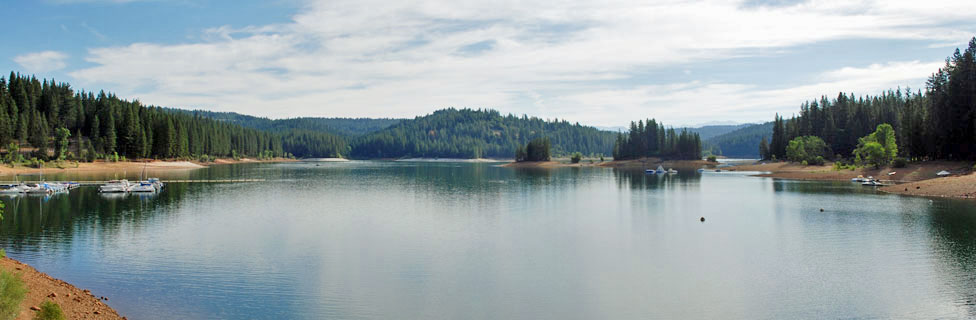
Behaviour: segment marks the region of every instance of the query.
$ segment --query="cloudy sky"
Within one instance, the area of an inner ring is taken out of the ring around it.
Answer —
[[[964,46],[976,33],[976,9],[971,0],[955,1],[723,1],[464,1],[283,0],[261,1],[196,0],[42,0],[6,2],[0,13],[0,68],[70,82],[76,88],[109,91],[153,105],[235,112],[275,118],[302,116],[349,117],[411,117],[447,107],[493,108],[502,112],[563,119],[599,126],[618,126],[636,118],[654,117],[675,125],[768,121],[776,112],[792,114],[804,100],[845,91],[861,95],[898,87],[922,88],[925,78],[937,69],[954,48]]]

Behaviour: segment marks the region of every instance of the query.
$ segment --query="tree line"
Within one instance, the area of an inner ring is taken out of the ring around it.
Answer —
[[[273,133],[243,127],[235,124],[212,120],[201,116],[152,106],[144,106],[137,100],[124,100],[103,91],[98,93],[73,90],[69,84],[52,80],[42,80],[11,72],[8,78],[0,77],[0,144],[10,153],[11,149],[32,150],[33,156],[40,159],[73,157],[80,160],[92,160],[105,157],[152,158],[194,158],[202,156],[227,157],[237,156],[276,157],[292,155],[302,157],[325,156],[338,156],[348,146],[342,137],[325,133],[309,133],[293,132]],[[49,150],[52,146],[56,149],[53,155]]]
[[[591,155],[608,154],[612,151],[614,133],[599,130],[595,128],[558,120],[545,120],[534,117],[509,115],[501,115],[498,111],[486,109],[461,109],[450,108],[436,111],[431,114],[401,121],[385,129],[368,134],[351,142],[351,157],[363,158],[441,157],[446,158],[512,158],[516,156],[516,150],[536,138],[549,138],[552,155],[567,155],[576,151]]]
[[[898,140],[897,155],[909,159],[934,159],[967,160],[976,159],[976,37],[973,37],[964,51],[956,49],[953,55],[945,60],[945,65],[929,77],[924,91],[907,89],[888,90],[880,95],[857,97],[852,94],[841,93],[834,99],[823,98],[802,103],[799,115],[786,119],[777,114],[774,118],[772,140],[761,150],[765,159],[786,159],[789,142],[798,137],[815,136],[822,139],[831,152],[829,158],[856,158],[855,149],[864,144],[861,140],[879,129],[879,125],[888,124],[892,127],[893,134],[892,138]]]
[[[679,133],[673,128],[666,128],[663,124],[659,124],[654,118],[644,121],[631,122],[630,129],[626,134],[618,133],[613,151],[614,160],[636,159],[642,157],[660,157],[674,159],[702,159],[702,146],[699,134],[683,129]]]

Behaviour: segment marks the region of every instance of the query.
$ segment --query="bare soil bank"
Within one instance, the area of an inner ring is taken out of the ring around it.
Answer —
[[[860,168],[853,170],[834,170],[832,165],[814,166],[805,166],[797,164],[779,163],[773,163],[735,166],[733,170],[744,171],[755,171],[768,172],[756,176],[802,180],[814,180],[847,181],[859,175],[866,177],[871,176],[886,183],[894,184],[880,188],[885,192],[908,195],[963,198],[972,199],[976,198],[976,176],[972,172],[972,162],[938,161],[927,161],[923,162],[912,163],[903,168]],[[942,170],[950,171],[954,175],[947,177],[939,177],[935,174]]]
[[[189,170],[203,168],[212,165],[243,163],[276,162],[298,161],[293,159],[286,159],[282,158],[269,160],[260,160],[245,158],[237,160],[231,159],[218,159],[213,162],[181,161],[148,160],[142,161],[109,162],[99,161],[90,163],[80,162],[63,162],[60,167],[44,167],[43,169],[20,166],[16,166],[12,168],[6,165],[0,165],[0,176],[19,175],[30,175],[42,173],[79,172],[121,172],[125,171],[136,172],[146,169],[157,172],[160,171],[170,171]]]
[[[16,319],[32,319],[37,312],[31,307],[39,307],[43,301],[49,300],[59,304],[67,319],[125,319],[100,299],[87,290],[83,290],[63,281],[53,278],[46,274],[38,271],[32,267],[10,258],[2,258],[0,262],[0,269],[20,275],[28,291],[20,307],[20,311]]]

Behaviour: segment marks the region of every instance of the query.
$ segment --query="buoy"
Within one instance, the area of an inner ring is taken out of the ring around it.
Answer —
[[[704,222],[706,220],[704,219],[706,218],[702,217],[700,219],[701,222]]]
[[[822,208],[820,208],[820,212],[824,212],[824,209]]]

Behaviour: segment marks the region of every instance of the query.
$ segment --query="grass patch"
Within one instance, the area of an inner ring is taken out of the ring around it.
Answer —
[[[49,300],[44,302],[40,305],[40,309],[37,313],[33,319],[36,320],[65,320],[66,318],[61,308],[58,304]]]
[[[27,291],[25,285],[19,276],[13,273],[6,271],[0,271],[0,319],[14,319],[17,315],[19,311],[19,307],[24,298]]]

